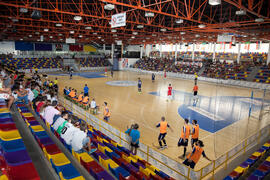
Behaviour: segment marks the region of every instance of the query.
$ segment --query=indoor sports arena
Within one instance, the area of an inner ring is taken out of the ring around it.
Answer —
[[[257,180],[270,179],[270,0],[0,0],[0,167],[0,180],[115,180],[235,180],[240,179]]]

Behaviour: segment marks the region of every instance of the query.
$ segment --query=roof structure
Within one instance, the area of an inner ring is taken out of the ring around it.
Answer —
[[[87,43],[108,44],[113,43],[118,40],[122,40],[123,44],[145,44],[168,43],[193,42],[216,42],[218,34],[230,34],[235,35],[237,41],[245,42],[248,41],[270,41],[270,0],[221,0],[221,4],[213,6],[209,4],[209,0],[0,0],[0,40],[14,40],[35,41],[40,40],[41,35],[45,42],[65,42],[65,38],[75,38],[77,43]],[[126,12],[126,27],[112,28],[110,23],[112,14]],[[41,14],[41,18],[32,18],[32,12]],[[107,10],[104,6],[109,4],[115,7],[111,10]],[[149,12],[152,17],[146,16]]]

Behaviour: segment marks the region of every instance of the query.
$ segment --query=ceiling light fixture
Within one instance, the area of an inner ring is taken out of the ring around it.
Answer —
[[[112,29],[111,32],[115,32],[114,33],[118,31],[116,29]]]
[[[96,31],[95,33],[94,31],[93,35],[97,35]]]
[[[85,28],[85,29],[90,30],[92,29],[92,27],[88,26],[86,27]]]
[[[207,26],[203,24],[199,24],[198,27],[201,28],[205,28]]]
[[[180,32],[181,35],[187,34],[184,32]]]
[[[81,38],[84,36],[80,35],[78,36]]]
[[[154,13],[152,12],[145,12],[145,17],[154,17]]]
[[[130,37],[133,39],[136,37],[134,36]]]
[[[161,28],[160,31],[165,32],[168,30],[165,28]]]
[[[241,9],[242,10],[236,11],[236,15],[243,16],[241,15],[246,15],[246,11]]]
[[[180,24],[184,22],[183,19],[177,19],[175,22],[175,23]]]
[[[264,19],[262,18],[259,18],[255,19],[255,22],[260,23],[260,22],[264,22]]]
[[[221,4],[221,0],[209,0],[209,4],[213,6],[220,5]]]
[[[49,36],[49,38],[53,38],[53,36]]]
[[[74,20],[79,21],[83,18],[80,16],[74,16]]]
[[[72,30],[71,32],[70,30],[70,34],[73,34],[76,33]]]
[[[62,27],[62,24],[60,23],[58,23],[54,26],[58,27]]]
[[[138,35],[138,32],[132,32],[133,35]]]
[[[113,4],[106,4],[104,7],[105,10],[113,10],[115,7],[115,5]]]
[[[141,29],[144,28],[144,25],[137,25],[137,28]]]
[[[64,35],[60,33],[57,35],[61,36]]]
[[[46,28],[45,27],[44,31],[47,32],[50,30]]]
[[[29,35],[29,37],[32,37],[32,35]]]

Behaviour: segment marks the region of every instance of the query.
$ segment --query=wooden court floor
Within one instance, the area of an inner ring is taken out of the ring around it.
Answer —
[[[161,116],[165,116],[168,122],[174,130],[172,133],[169,129],[166,137],[168,148],[162,151],[162,153],[180,162],[184,161],[177,157],[183,154],[183,147],[176,147],[184,121],[182,117],[178,113],[178,107],[184,103],[178,100],[167,101],[166,98],[149,94],[149,92],[162,92],[166,93],[168,84],[171,83],[174,90],[191,93],[195,81],[172,78],[164,78],[160,76],[156,76],[156,80],[153,84],[151,80],[151,75],[142,74],[131,72],[115,72],[113,79],[109,76],[104,78],[86,78],[79,76],[73,76],[73,80],[69,80],[69,76],[59,76],[51,75],[50,79],[57,77],[59,81],[60,93],[61,95],[65,86],[76,88],[79,91],[83,91],[84,84],[88,84],[89,89],[90,98],[95,98],[98,105],[102,105],[104,101],[108,102],[109,107],[111,111],[111,118],[109,123],[123,131],[133,123],[138,123],[141,134],[140,141],[151,147],[159,145],[157,140],[159,133],[159,129],[155,127],[160,120]],[[252,112],[252,116],[249,118],[242,119],[228,126],[223,128],[215,133],[200,129],[199,139],[203,141],[205,145],[204,149],[207,156],[214,160],[228,151],[243,140],[266,124],[266,120],[258,121],[259,112]],[[199,91],[199,95],[211,97],[216,96],[239,96],[250,97],[252,89],[237,87],[224,86],[198,81]],[[122,87],[106,85],[106,82],[119,80],[126,81],[136,81],[139,76],[142,80],[142,94],[137,93],[137,86]],[[194,170],[200,169],[208,163],[207,159],[201,158]],[[262,97],[263,92],[258,90],[254,90],[254,97]],[[104,106],[100,107],[101,114],[97,115],[99,119],[103,118],[102,112]],[[191,145],[189,144],[187,152],[191,152]],[[198,120],[200,125],[200,119],[196,119]]]

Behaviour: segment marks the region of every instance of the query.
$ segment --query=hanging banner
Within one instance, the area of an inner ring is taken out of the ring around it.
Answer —
[[[113,15],[112,14],[111,23],[111,28],[122,27],[122,26],[126,26],[126,11],[125,13],[121,13]]]
[[[232,36],[230,35],[218,35],[217,42],[231,42],[232,40]]]

